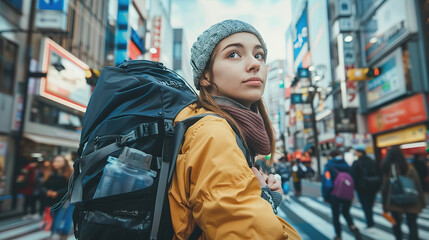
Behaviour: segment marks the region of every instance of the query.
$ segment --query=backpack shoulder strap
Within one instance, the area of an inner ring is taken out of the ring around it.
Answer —
[[[220,117],[219,115],[208,113],[194,116],[177,123],[173,130],[170,132],[166,132],[165,141],[164,139],[162,162],[160,173],[155,206],[151,234],[151,239],[157,239],[161,218],[163,211],[167,196],[166,193],[170,184],[175,167],[178,154],[185,134],[188,128],[204,117],[210,115]],[[244,143],[234,126],[230,124],[236,134],[237,143],[244,155],[250,167],[253,162],[251,152],[244,147]],[[201,234],[201,230],[197,224],[191,236],[194,236],[196,240]]]

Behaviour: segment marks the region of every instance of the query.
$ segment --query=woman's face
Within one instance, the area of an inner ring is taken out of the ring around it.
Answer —
[[[53,159],[52,165],[55,170],[58,170],[65,166],[66,162],[66,161],[63,157],[59,156],[58,156]]]
[[[220,41],[214,52],[212,71],[212,80],[209,73],[205,71],[201,86],[209,86],[212,81],[217,87],[217,91],[211,94],[222,96],[228,97],[237,101],[243,105],[249,107],[261,98],[264,91],[267,74],[267,67],[264,58],[265,58],[263,48],[260,42],[256,36],[250,33],[243,32],[234,34]]]

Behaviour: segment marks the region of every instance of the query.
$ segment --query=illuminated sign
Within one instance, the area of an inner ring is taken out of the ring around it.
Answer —
[[[151,60],[154,61],[160,61],[160,57],[161,39],[161,20],[162,22],[161,16],[155,16],[153,20],[152,37],[152,48],[156,49],[156,52],[152,53],[151,54]]]
[[[85,72],[89,67],[84,63],[60,46],[50,39],[46,38],[44,42],[42,61],[42,72],[47,73],[47,76],[41,79],[39,91],[40,96],[42,96],[51,100],[62,104],[74,109],[85,112],[91,95],[91,87],[87,83],[85,77]]]
[[[426,132],[427,130],[425,125],[420,125],[401,130],[396,131],[391,133],[381,135],[376,138],[376,141],[377,147],[381,148],[389,146],[397,145],[401,144],[421,141],[425,141],[426,139]]]

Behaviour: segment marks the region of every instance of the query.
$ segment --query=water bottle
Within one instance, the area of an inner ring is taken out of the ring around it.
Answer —
[[[108,158],[108,163],[104,168],[102,177],[99,183],[93,198],[97,198],[135,191],[151,186],[156,176],[156,172],[151,170],[150,167],[152,156],[134,148],[125,147],[121,155],[117,158],[110,156]]]

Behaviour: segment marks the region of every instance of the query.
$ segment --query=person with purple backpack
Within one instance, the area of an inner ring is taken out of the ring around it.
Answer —
[[[332,217],[334,228],[336,235],[335,240],[341,240],[341,235],[340,212],[341,210],[350,230],[354,235],[357,240],[361,240],[361,235],[358,228],[354,224],[350,212],[352,202],[354,195],[354,183],[351,174],[351,168],[342,157],[342,152],[338,150],[334,150],[330,152],[331,159],[326,164],[324,168],[322,182],[322,195],[325,202],[330,203],[332,212]]]

